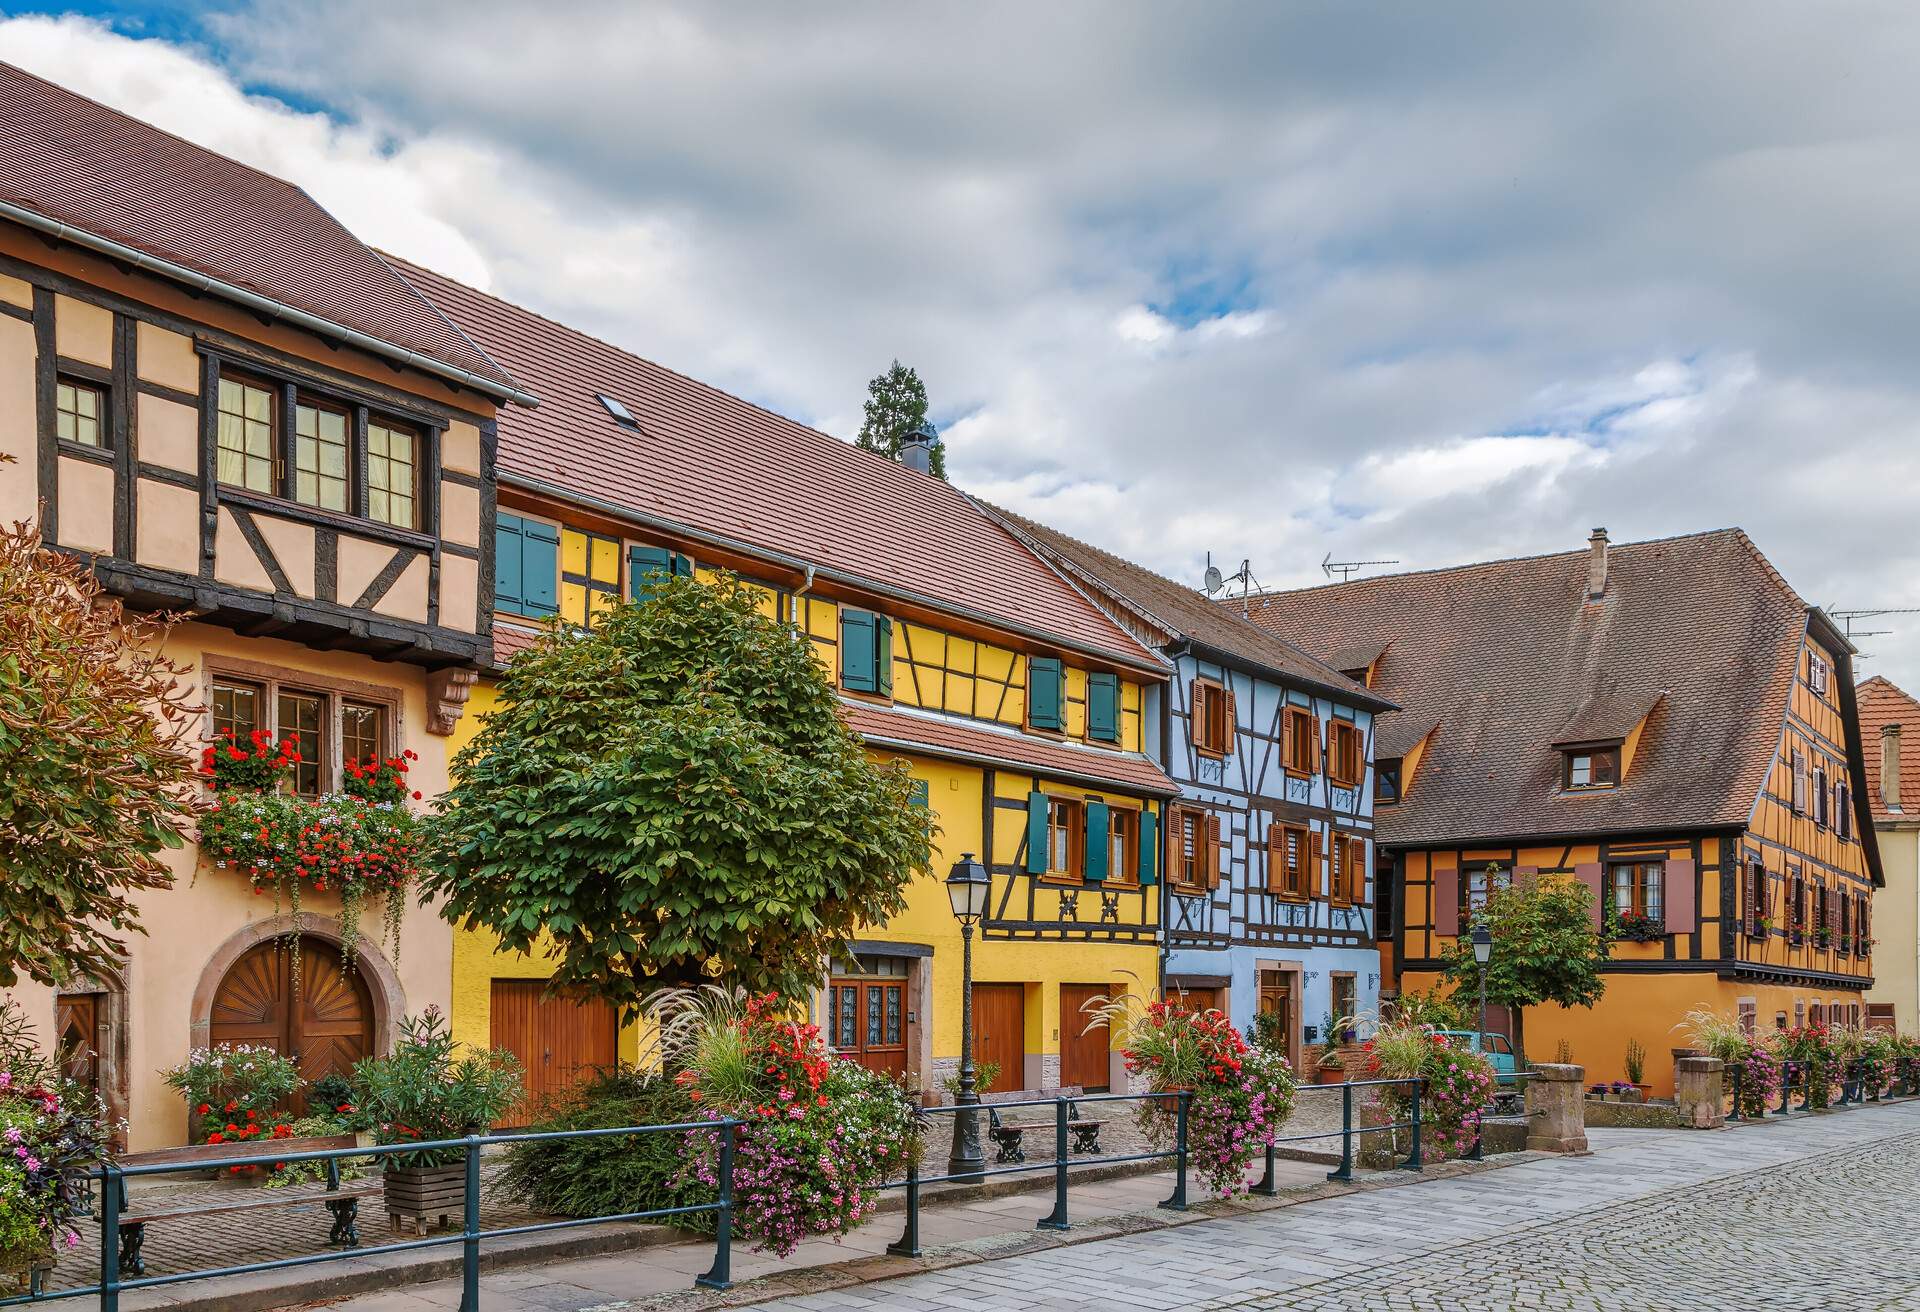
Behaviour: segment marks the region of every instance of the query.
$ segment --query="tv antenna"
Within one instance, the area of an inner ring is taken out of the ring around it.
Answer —
[[[1872,608],[1830,609],[1827,614],[1841,622],[1844,635],[1851,641],[1858,638],[1889,635],[1893,629],[1857,629],[1853,626],[1856,620],[1869,620],[1884,616],[1913,614],[1920,613],[1920,607],[1901,608]],[[1870,653],[1860,652],[1857,659],[1864,660],[1873,658]]]
[[[1206,596],[1212,598],[1233,582],[1240,585],[1239,597],[1243,602],[1243,615],[1250,610],[1250,594],[1258,585],[1251,571],[1250,560],[1244,558],[1238,571],[1231,575],[1223,575],[1221,570],[1213,564],[1209,552],[1203,577]]]
[[[1338,573],[1340,582],[1345,582],[1363,568],[1399,564],[1398,560],[1333,561],[1330,551],[1320,564],[1325,576],[1331,579]]]

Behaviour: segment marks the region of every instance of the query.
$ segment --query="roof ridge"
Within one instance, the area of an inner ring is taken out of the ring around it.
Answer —
[[[389,269],[433,311],[437,317],[480,357],[492,363],[502,376],[518,385],[504,365],[495,359],[450,315],[431,296],[427,295],[387,253],[375,247],[362,243],[371,255]],[[314,201],[315,207],[332,217],[325,208]]]

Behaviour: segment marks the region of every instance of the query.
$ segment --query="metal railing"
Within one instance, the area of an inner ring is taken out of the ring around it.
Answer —
[[[1742,1110],[1748,1100],[1744,1095],[1744,1063],[1729,1065],[1725,1096],[1731,1099],[1726,1121],[1744,1121],[1792,1113],[1832,1109],[1881,1101],[1888,1096],[1908,1096],[1920,1092],[1920,1058],[1892,1059],[1887,1079],[1867,1087],[1867,1061],[1857,1059],[1843,1064],[1836,1077],[1829,1066],[1821,1076],[1826,1086],[1817,1100],[1812,1095],[1816,1078],[1805,1062],[1783,1061],[1778,1088],[1779,1106],[1750,1113]],[[1801,1097],[1798,1106],[1793,1105],[1792,1098],[1796,1090]]]

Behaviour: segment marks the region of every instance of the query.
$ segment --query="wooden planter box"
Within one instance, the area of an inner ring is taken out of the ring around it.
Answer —
[[[384,1199],[392,1230],[400,1230],[404,1219],[416,1233],[425,1234],[431,1227],[428,1222],[433,1219],[441,1226],[460,1222],[463,1217],[465,1200],[465,1165],[457,1163],[448,1166],[391,1168],[383,1177]]]

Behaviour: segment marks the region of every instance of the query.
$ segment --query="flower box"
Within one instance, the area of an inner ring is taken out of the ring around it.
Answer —
[[[392,1229],[399,1229],[403,1219],[410,1221],[416,1233],[426,1234],[430,1217],[443,1226],[463,1216],[465,1197],[465,1163],[456,1164],[426,1167],[395,1167],[388,1169],[383,1178],[384,1200]]]

